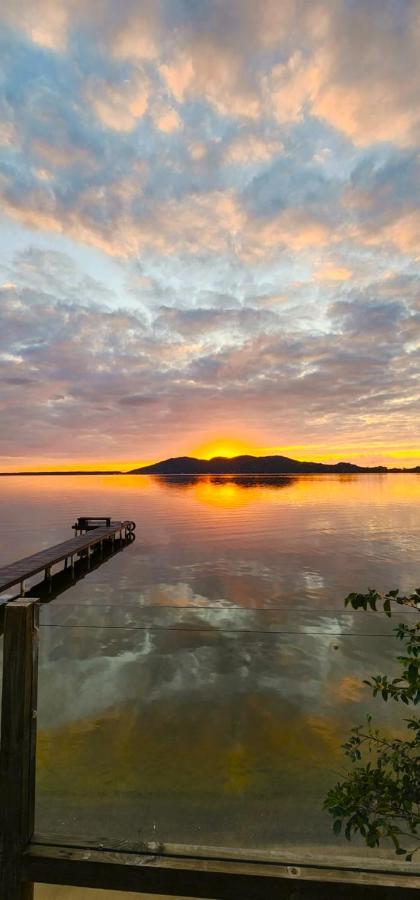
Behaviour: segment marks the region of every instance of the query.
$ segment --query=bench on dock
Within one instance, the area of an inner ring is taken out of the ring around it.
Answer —
[[[111,518],[103,516],[79,516],[76,522],[72,527],[76,534],[89,531],[101,526],[110,527],[111,525]]]

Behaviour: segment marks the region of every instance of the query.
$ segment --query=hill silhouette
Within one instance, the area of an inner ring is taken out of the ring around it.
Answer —
[[[383,466],[363,467],[347,462],[340,462],[336,464],[328,464],[297,460],[283,456],[266,456],[258,457],[250,455],[242,455],[231,458],[223,457],[215,457],[209,460],[205,460],[187,456],[171,458],[156,463],[131,470],[130,474],[180,475],[257,474],[308,474],[323,473],[327,474],[368,473],[420,473],[420,466],[409,469],[393,468],[389,469]]]

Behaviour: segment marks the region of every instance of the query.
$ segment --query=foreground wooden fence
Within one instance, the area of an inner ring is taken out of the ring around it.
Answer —
[[[75,839],[34,834],[36,731],[38,652],[38,602],[33,599],[18,599],[5,606],[3,678],[0,765],[0,809],[1,813],[0,900],[32,900],[35,882],[55,884],[221,900],[371,900],[415,900],[413,891],[420,889],[420,877],[410,872],[410,864],[402,865],[399,870],[387,861],[374,863],[361,860],[345,864],[333,863],[327,858],[305,858],[303,850],[297,863],[281,854],[170,845],[160,846],[155,844],[118,850]]]

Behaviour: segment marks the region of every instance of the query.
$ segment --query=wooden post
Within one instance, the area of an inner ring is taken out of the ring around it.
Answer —
[[[35,786],[36,720],[37,696],[38,601],[33,599],[20,599],[7,604],[5,612],[4,635],[3,678],[0,760],[0,829],[2,849],[2,862],[0,872],[0,900],[33,900],[33,884],[22,880],[21,860],[22,852],[32,836],[34,827]]]

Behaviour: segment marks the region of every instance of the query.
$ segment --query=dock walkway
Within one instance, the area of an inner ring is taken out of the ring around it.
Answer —
[[[86,533],[50,547],[32,555],[21,559],[0,569],[0,594],[17,584],[21,584],[21,591],[23,595],[25,581],[45,570],[45,578],[50,577],[52,567],[58,563],[65,561],[65,567],[74,565],[74,557],[86,551],[89,555],[92,547],[108,540],[115,540],[117,533],[120,539],[132,530],[133,523],[129,521],[111,521],[109,526],[96,527]]]

